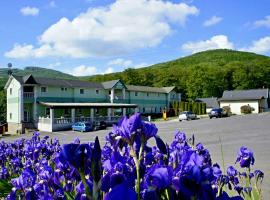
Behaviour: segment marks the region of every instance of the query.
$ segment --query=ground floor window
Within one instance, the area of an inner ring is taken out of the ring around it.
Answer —
[[[10,116],[10,120],[12,120],[12,113],[10,113],[9,118]]]
[[[50,108],[46,108],[45,111],[45,116],[50,116]]]

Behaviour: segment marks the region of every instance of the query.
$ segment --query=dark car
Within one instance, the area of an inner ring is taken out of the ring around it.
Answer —
[[[208,114],[210,119],[214,117],[216,118],[227,117],[228,116],[226,112],[221,108],[215,108],[211,110]]]
[[[94,130],[102,130],[107,128],[107,125],[105,121],[96,121],[92,124],[94,125]]]
[[[72,125],[72,130],[75,131],[87,132],[95,130],[94,129],[94,127],[92,123],[88,122],[78,122]]]

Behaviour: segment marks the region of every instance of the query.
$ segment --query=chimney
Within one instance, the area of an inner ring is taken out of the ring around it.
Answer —
[[[8,63],[7,67],[8,65],[8,75],[11,76],[12,74],[12,68],[11,70],[12,66],[12,63]]]

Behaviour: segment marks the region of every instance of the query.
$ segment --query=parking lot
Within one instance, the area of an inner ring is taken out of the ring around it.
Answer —
[[[225,166],[234,165],[238,150],[242,145],[246,146],[254,151],[255,161],[255,167],[252,169],[260,169],[265,172],[265,176],[263,188],[264,190],[264,199],[270,198],[270,190],[269,192],[270,181],[270,113],[265,113],[261,114],[256,114],[240,116],[234,116],[226,118],[214,119],[208,119],[208,118],[190,121],[184,121],[180,122],[176,120],[157,122],[156,124],[159,130],[158,134],[169,144],[173,139],[175,130],[180,130],[186,133],[190,137],[193,133],[195,136],[196,142],[200,142],[210,151],[213,162],[218,162],[222,166],[222,161],[221,144],[223,149],[223,157],[225,162]],[[89,132],[85,133],[70,131],[66,131],[51,133],[42,133],[42,135],[48,135],[51,137],[56,137],[60,139],[61,143],[67,143],[73,141],[74,138],[79,137],[82,142],[93,141],[96,136],[99,136],[101,143],[105,143],[105,137],[111,128],[107,128],[107,130],[102,130],[94,132]],[[11,141],[23,136],[11,136],[9,137],[3,137],[2,139]],[[30,133],[29,135],[25,135],[22,137],[31,137]],[[153,140],[149,142],[153,145]]]

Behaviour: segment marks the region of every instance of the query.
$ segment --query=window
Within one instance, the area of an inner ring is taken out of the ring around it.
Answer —
[[[147,98],[149,95],[149,93],[147,93]]]
[[[99,90],[96,90],[96,94],[99,94]]]
[[[145,107],[143,107],[143,114],[145,111]]]
[[[69,115],[69,110],[68,109],[64,109],[64,115]]]
[[[84,89],[80,89],[80,94],[84,94]]]
[[[67,91],[67,88],[62,87],[61,90],[62,91]]]
[[[50,116],[50,108],[46,108],[45,111],[45,116]]]
[[[155,107],[155,114],[157,111],[157,107]]]
[[[10,95],[12,95],[12,88],[10,88]]]
[[[41,92],[45,93],[46,91],[47,93],[47,87],[41,87]]]
[[[135,96],[138,96],[138,92],[135,92]]]
[[[12,120],[12,113],[9,114],[10,120]]]
[[[158,97],[160,96],[160,93],[157,93]]]
[[[82,115],[82,109],[78,109],[78,114],[81,115]]]
[[[67,91],[67,88],[65,88],[65,91]]]

